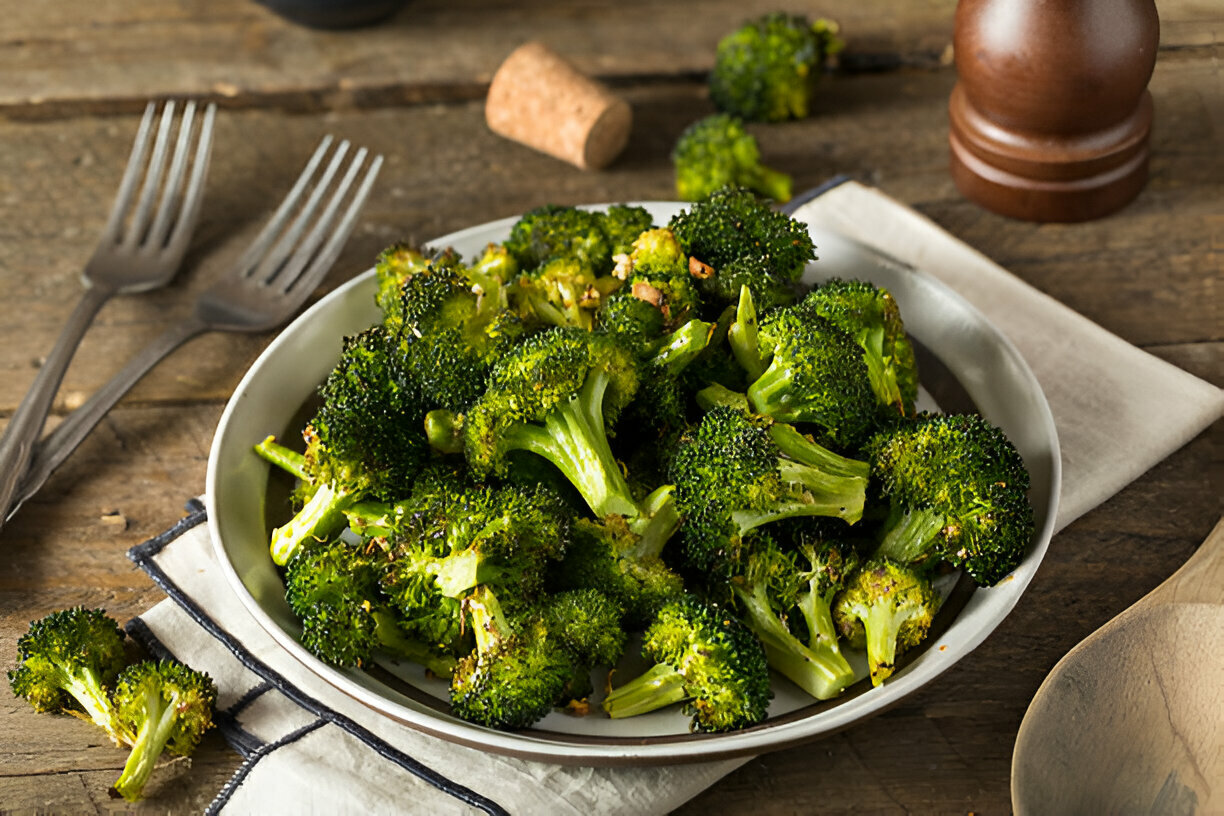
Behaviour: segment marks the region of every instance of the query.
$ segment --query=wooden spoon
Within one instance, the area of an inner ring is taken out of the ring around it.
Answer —
[[[1072,649],[1053,669],[1031,702],[1018,734],[1012,762],[1012,802],[1017,814],[1203,814],[1224,812],[1224,523],[1222,519],[1196,553],[1168,580]]]

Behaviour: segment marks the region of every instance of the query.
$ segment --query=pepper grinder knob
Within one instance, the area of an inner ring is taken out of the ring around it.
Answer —
[[[1153,101],[1147,87],[1155,64],[1159,34],[1159,21],[1154,0],[960,0],[956,11],[953,41],[958,80],[949,100],[951,169],[955,184],[967,198],[994,212],[1034,222],[1070,222],[1094,219],[1120,209],[1138,195],[1147,179]]]

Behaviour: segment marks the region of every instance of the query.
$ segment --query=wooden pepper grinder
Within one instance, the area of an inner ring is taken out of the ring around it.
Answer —
[[[952,176],[964,196],[999,214],[1038,222],[1071,222],[1099,218],[1124,206],[1138,194],[1146,182],[1154,104],[1147,86],[1155,64],[1159,34],[1159,21],[1154,0],[960,0],[955,16],[954,47],[958,79],[949,102]]]

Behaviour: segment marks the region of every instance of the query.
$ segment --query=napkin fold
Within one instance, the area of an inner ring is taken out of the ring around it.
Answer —
[[[451,813],[648,814],[669,812],[746,761],[741,759],[677,766],[590,768],[553,765],[490,754],[430,737],[375,713],[320,680],[277,645],[245,609],[221,571],[207,533],[203,504],[192,500],[187,516],[165,533],[132,549],[128,555],[166,591],[168,598],[129,623],[128,632],[155,654],[174,657],[210,674],[219,685],[218,728],[245,760],[210,806],[208,813]],[[1058,530],[1123,487],[1224,414],[1224,392],[1134,347],[1024,283],[929,220],[879,192],[847,179],[836,179],[794,212],[797,219],[835,229],[940,279],[980,309],[1021,351],[1046,393],[1060,436],[1063,474]]]

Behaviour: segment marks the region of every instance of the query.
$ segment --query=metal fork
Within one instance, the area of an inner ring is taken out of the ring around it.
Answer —
[[[29,472],[21,483],[16,507],[32,496],[126,392],[158,362],[184,342],[208,331],[258,332],[274,328],[289,319],[316,288],[341,251],[382,165],[382,156],[373,157],[342,215],[341,207],[368,156],[366,148],[357,150],[317,219],[314,215],[344,162],[350,143],[341,142],[307,196],[306,192],[330,148],[331,137],[325,137],[290,192],[231,272],[197,297],[192,317],[167,329],[88,400],[65,418],[37,449]],[[300,209],[290,223],[291,216],[300,203]]]
[[[102,306],[115,294],[145,291],[166,284],[180,267],[197,221],[211,149],[215,105],[208,105],[196,137],[194,155],[191,148],[196,112],[195,102],[186,103],[167,172],[166,159],[175,117],[175,103],[167,102],[153,136],[157,105],[150,103],[146,108],[114,203],[100,241],[81,274],[85,290],[37,376],[0,437],[0,527],[6,517],[65,372],[85,332]]]

